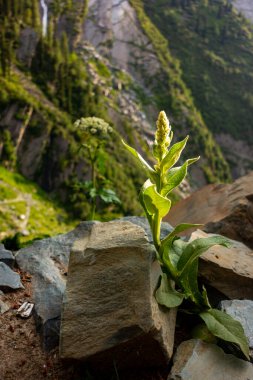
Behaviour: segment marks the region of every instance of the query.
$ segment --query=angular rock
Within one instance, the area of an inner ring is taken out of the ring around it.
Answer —
[[[228,248],[216,245],[201,255],[200,259],[199,272],[202,277],[212,286],[231,299],[253,299],[253,251],[242,243],[230,240],[232,246]],[[190,241],[198,238],[213,236],[197,229],[191,236]]]
[[[5,249],[4,245],[2,244],[0,244],[0,262],[2,262],[9,266],[11,268],[12,268],[15,262],[15,259],[11,251]]]
[[[219,185],[208,185],[195,192],[190,196],[184,199],[173,206],[169,215],[165,218],[167,222],[171,223],[173,226],[180,223],[199,223],[204,225],[203,229],[207,232],[212,233],[217,233],[228,237],[234,240],[240,241],[252,248],[253,248],[253,171],[238,179],[233,184]]]
[[[244,329],[245,334],[248,340],[250,349],[253,350],[253,301],[249,300],[225,300],[221,302],[221,309],[230,315],[241,323]]]
[[[0,289],[5,290],[16,290],[22,288],[24,288],[21,282],[19,274],[10,269],[5,263],[1,262],[0,263]]]
[[[215,345],[206,343],[202,341],[193,339],[182,343],[178,348],[174,359],[174,363],[170,374],[167,380],[245,380],[249,380],[253,379],[253,365],[230,354],[225,354],[222,349]]]
[[[6,302],[4,302],[0,297],[0,314],[4,314],[6,312],[10,309],[10,305]]]
[[[172,355],[173,347],[176,310],[162,311],[153,296],[160,272],[159,264],[154,261],[154,247],[147,241],[143,229],[131,223],[118,221],[93,225],[90,238],[83,238],[76,242],[71,254],[70,259],[67,287],[64,299],[61,330],[60,355],[62,359],[72,359],[85,360],[98,370],[105,370],[114,365],[118,369],[166,364]]]
[[[59,235],[54,237],[36,241],[31,245],[18,251],[16,255],[16,259],[17,263],[22,270],[32,274],[32,298],[35,305],[35,314],[37,326],[41,333],[43,338],[43,346],[45,350],[49,350],[55,347],[59,341],[59,335],[61,311],[63,294],[65,290],[66,280],[66,276],[68,269],[69,254],[75,241],[89,234],[93,222],[84,222],[72,231],[66,234]]]

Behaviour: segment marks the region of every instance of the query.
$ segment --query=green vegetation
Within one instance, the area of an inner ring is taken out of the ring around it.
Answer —
[[[137,151],[124,143],[127,149],[137,160],[148,176],[140,192],[139,199],[148,219],[157,253],[157,259],[160,264],[162,272],[155,295],[158,303],[168,308],[179,307],[186,299],[190,306],[184,305],[188,313],[198,315],[205,323],[210,333],[219,338],[239,346],[245,357],[249,360],[249,349],[247,339],[240,323],[224,312],[212,308],[208,299],[206,289],[199,290],[198,279],[198,260],[201,254],[214,245],[229,246],[229,240],[221,236],[214,236],[207,238],[201,238],[188,242],[178,237],[178,234],[190,228],[197,227],[198,225],[184,223],[177,226],[161,241],[160,234],[162,219],[169,213],[171,205],[170,194],[185,178],[188,166],[197,161],[199,157],[186,160],[183,165],[175,167],[187,142],[189,136],[170,147],[173,134],[165,113],[161,112],[158,117],[157,126],[153,148],[153,155],[156,163],[152,168]]]
[[[169,43],[170,49],[174,56],[179,60],[182,71],[182,77],[184,81],[191,90],[196,105],[201,112],[207,126],[214,134],[223,132],[233,135],[235,139],[241,139],[253,143],[252,124],[253,102],[248,89],[253,88],[252,64],[253,60],[253,27],[239,14],[233,8],[230,2],[226,0],[200,0],[190,1],[168,0],[153,0],[149,1],[143,0],[142,3],[146,13]]]
[[[204,158],[201,165],[208,182],[214,182],[218,180],[225,181],[230,180],[230,170],[218,146],[215,142],[202,117],[195,107],[193,99],[189,90],[186,86],[183,80],[181,71],[179,61],[173,57],[169,48],[167,39],[160,33],[158,28],[152,22],[152,17],[149,18],[145,12],[146,8],[146,1],[138,0],[129,0],[135,9],[142,28],[152,44],[160,61],[163,73],[160,78],[156,76],[153,86],[153,90],[156,97],[157,108],[164,109],[170,113],[176,129],[177,136],[182,136],[182,133],[186,131],[191,132],[193,143],[192,151],[196,153],[200,152]],[[152,3],[153,15],[157,14],[157,3]],[[150,82],[150,77],[146,79]],[[163,11],[162,6],[159,10]]]
[[[113,132],[113,130],[108,123],[101,119],[93,117],[83,118],[76,121],[74,125],[82,134],[82,141],[84,141],[80,147],[86,151],[91,170],[91,180],[77,183],[76,187],[85,191],[86,198],[91,204],[91,211],[89,217],[90,220],[94,220],[96,208],[99,200],[106,204],[113,205],[113,204],[120,205],[120,201],[113,190],[108,187],[108,180],[103,176],[102,171],[99,170],[104,161],[102,149],[105,145],[106,141],[109,139]]]
[[[56,201],[52,199],[34,183],[29,181],[19,174],[11,172],[0,166],[0,239],[2,240],[7,237],[13,237],[19,233],[19,244],[23,245],[31,240],[66,232],[75,227],[77,221],[71,218],[62,207]]]

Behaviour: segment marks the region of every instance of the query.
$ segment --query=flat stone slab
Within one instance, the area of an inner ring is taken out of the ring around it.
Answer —
[[[242,243],[232,240],[230,240],[232,246],[228,248],[216,245],[209,249],[201,255],[200,260],[199,271],[200,275],[204,277],[210,285],[217,289],[229,298],[232,299],[253,299],[253,251]],[[193,239],[214,236],[211,234],[207,234],[202,231],[198,230],[191,234],[190,240],[195,240]]]
[[[244,380],[253,380],[253,365],[246,361],[237,358],[230,354],[225,354],[222,349],[215,345],[206,343],[202,341],[193,339],[182,343],[178,348],[174,359],[174,363],[170,374],[167,380]]]
[[[16,290],[22,288],[24,288],[21,282],[19,274],[15,272],[11,269],[5,263],[1,262],[0,263],[0,289],[3,290]]]
[[[180,223],[199,223],[204,225],[203,228],[206,232],[220,234],[228,237],[231,239],[242,242],[253,249],[253,170],[246,175],[246,176],[239,178],[232,184],[210,184],[193,193],[193,194],[177,203],[172,207],[171,211],[165,220],[174,226]]]
[[[75,242],[70,258],[67,287],[64,299],[61,329],[60,350],[61,359],[75,359],[89,362],[96,370],[105,370],[115,365],[119,369],[135,367],[153,367],[169,362],[173,349],[176,309],[161,311],[153,295],[160,272],[160,267],[154,259],[155,254],[153,245],[149,243],[142,228],[127,222],[117,221],[93,225],[89,238],[83,238]]]
[[[6,264],[7,265],[12,268],[15,262],[15,259],[11,251],[5,249],[4,245],[2,244],[0,244],[0,262],[2,262]]]

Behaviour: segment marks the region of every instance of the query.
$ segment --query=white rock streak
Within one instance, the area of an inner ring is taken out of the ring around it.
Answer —
[[[40,2],[42,9],[43,14],[42,15],[42,33],[44,37],[47,33],[48,17],[48,7],[45,1],[46,0],[40,0]]]

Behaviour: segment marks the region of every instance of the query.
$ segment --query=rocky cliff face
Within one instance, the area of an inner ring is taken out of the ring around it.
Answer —
[[[150,41],[140,28],[140,24],[135,11],[128,0],[119,1],[117,0],[91,0],[88,4],[88,8],[87,19],[84,26],[83,38],[88,40],[100,53],[108,58],[120,68],[125,70],[141,81],[146,77],[151,77],[157,74],[160,69],[160,64],[153,47]]]
[[[231,1],[236,9],[240,12],[248,19],[252,22],[253,22],[253,2],[250,0],[231,0]]]

